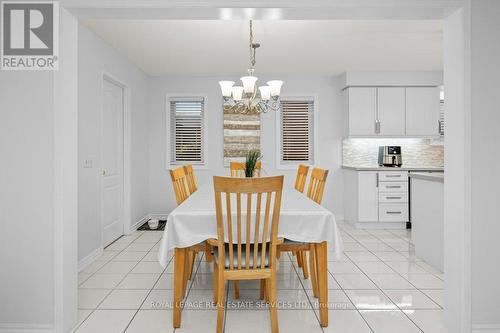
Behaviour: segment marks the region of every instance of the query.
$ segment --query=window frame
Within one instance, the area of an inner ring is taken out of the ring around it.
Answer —
[[[317,94],[302,94],[292,95],[288,94],[280,96],[280,101],[307,101],[312,102],[312,124],[311,128],[313,133],[312,134],[312,159],[309,161],[285,162],[282,159],[282,141],[281,143],[282,131],[281,115],[282,109],[277,111],[275,117],[276,121],[276,148],[277,152],[276,157],[276,168],[279,170],[295,170],[299,164],[313,165],[317,162],[318,131],[318,113],[319,103]]]
[[[203,164],[192,164],[194,169],[207,169],[209,157],[208,152],[208,119],[207,115],[208,105],[208,94],[204,93],[167,93],[165,99],[165,121],[166,119],[165,128],[166,143],[165,150],[165,169],[169,170],[170,169],[176,168],[189,163],[178,163],[171,160],[171,146],[173,134],[171,130],[171,122],[172,116],[171,99],[177,98],[203,98],[203,121],[202,138]]]

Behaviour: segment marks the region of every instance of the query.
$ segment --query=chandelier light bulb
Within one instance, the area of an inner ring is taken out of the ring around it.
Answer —
[[[255,84],[258,79],[257,77],[253,76],[245,76],[240,78],[243,84],[244,92],[248,94],[249,93],[253,93],[255,89]]]
[[[219,81],[219,83],[222,93],[223,97],[229,98],[231,97],[232,89],[232,88],[235,83],[234,81]]]
[[[232,96],[235,101],[240,101],[242,98],[244,88],[240,86],[233,86],[232,89]]]
[[[268,86],[260,86],[259,88],[261,99],[261,100],[266,101],[270,100],[271,94],[271,88]]]
[[[271,96],[275,97],[280,95],[281,87],[283,83],[283,81],[279,80],[272,80],[267,82],[271,90]]]

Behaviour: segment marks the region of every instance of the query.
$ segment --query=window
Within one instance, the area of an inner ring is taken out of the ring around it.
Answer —
[[[172,97],[169,99],[170,107],[170,164],[183,164],[204,165],[204,154],[204,98],[200,97]]]
[[[289,164],[294,166],[298,163],[306,163],[313,164],[313,124],[314,102],[312,99],[298,99],[294,100],[281,100],[280,125],[280,164],[285,165]]]

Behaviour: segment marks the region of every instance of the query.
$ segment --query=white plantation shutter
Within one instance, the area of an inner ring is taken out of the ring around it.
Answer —
[[[313,135],[312,131],[313,127],[313,111],[314,105],[312,100],[285,100],[281,102],[281,162],[285,164],[289,163],[306,162],[313,163]]]
[[[204,115],[204,99],[200,97],[174,97],[170,99],[171,133],[170,147],[171,157],[171,164],[181,164],[186,163],[199,165],[204,163],[204,137],[203,121]]]

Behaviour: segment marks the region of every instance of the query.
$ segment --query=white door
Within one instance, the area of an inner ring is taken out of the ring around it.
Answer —
[[[378,115],[378,119],[380,122],[380,135],[405,135],[405,88],[395,87],[386,87],[382,88],[378,88],[377,91]]]
[[[439,136],[439,124],[440,102],[440,92],[438,87],[410,87],[406,89],[406,134],[410,136]]]
[[[378,173],[375,171],[359,171],[358,174],[358,220],[360,222],[374,222],[378,221]]]
[[[102,130],[102,199],[101,206],[102,212],[103,244],[104,248],[123,234],[123,211],[124,207],[123,192],[123,103],[124,92],[123,88],[105,79],[104,78],[103,83]]]
[[[349,135],[354,136],[371,136],[376,135],[375,126],[377,109],[376,94],[377,93],[376,88],[366,87],[352,87],[348,89],[349,128]]]

